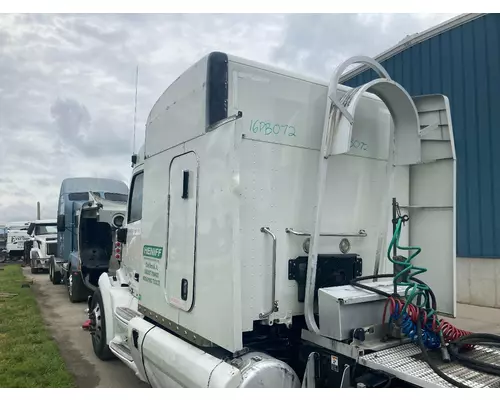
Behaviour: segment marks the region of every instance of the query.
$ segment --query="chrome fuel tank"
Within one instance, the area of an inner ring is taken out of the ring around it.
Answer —
[[[231,364],[239,369],[242,377],[242,380],[239,386],[241,388],[300,388],[300,381],[294,370],[287,364],[264,353],[256,352],[251,352],[233,360]]]

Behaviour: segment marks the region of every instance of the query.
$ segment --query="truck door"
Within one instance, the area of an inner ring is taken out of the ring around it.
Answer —
[[[132,178],[127,210],[127,224],[126,222],[127,233],[126,244],[123,248],[122,259],[122,267],[128,276],[131,287],[138,289],[138,285],[139,277],[142,272],[142,256],[141,225],[142,215],[143,191],[144,171],[142,170],[137,172]]]
[[[190,152],[173,159],[170,167],[169,208],[167,250],[166,280],[165,284],[167,297],[170,304],[184,311],[188,311],[192,308],[194,297],[194,288],[196,253],[197,192],[198,172],[198,161],[195,152]]]

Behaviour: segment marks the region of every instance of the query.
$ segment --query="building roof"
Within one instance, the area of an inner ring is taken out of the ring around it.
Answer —
[[[470,13],[466,14],[462,14],[424,31],[420,33],[413,34],[406,37],[396,45],[381,53],[375,57],[375,61],[382,62],[407,49],[415,45],[447,31],[485,15],[485,13]],[[368,69],[368,67],[362,65],[352,69],[340,77],[340,82],[345,82]]]

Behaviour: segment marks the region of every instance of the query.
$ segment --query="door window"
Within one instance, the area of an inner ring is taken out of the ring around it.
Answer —
[[[141,172],[134,176],[131,187],[131,193],[129,201],[128,214],[128,224],[142,219],[143,188],[144,173]]]

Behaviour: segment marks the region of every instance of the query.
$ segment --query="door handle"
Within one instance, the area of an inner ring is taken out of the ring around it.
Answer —
[[[183,301],[187,301],[188,295],[188,280],[186,279],[182,279],[181,282],[181,298]]]
[[[133,344],[136,349],[138,349],[138,337],[139,335],[137,330],[133,329],[132,332],[132,334]]]

